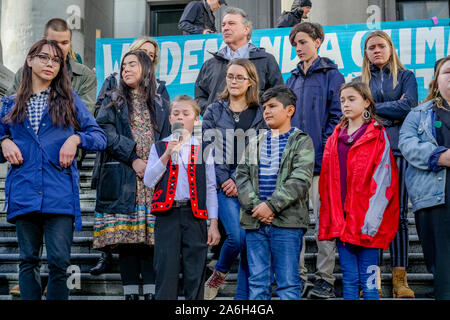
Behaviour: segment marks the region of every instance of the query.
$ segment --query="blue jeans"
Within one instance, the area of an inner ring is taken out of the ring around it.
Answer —
[[[33,213],[27,215],[19,216],[16,220],[16,228],[19,247],[20,262],[19,269],[19,284],[22,300],[41,300],[42,292],[40,277],[40,264],[41,252],[44,236],[49,272],[46,300],[67,300],[69,295],[69,290],[67,286],[67,269],[70,265],[70,254],[73,237],[73,217],[69,215]]]
[[[302,245],[303,229],[285,228],[281,228],[270,225],[263,225],[257,230],[246,230],[247,253],[250,275],[249,282],[250,300],[270,300],[272,295],[271,285],[274,273],[277,284],[276,292],[280,299],[285,300],[301,300],[302,285],[298,267]]]
[[[343,274],[343,296],[344,300],[360,300],[360,287],[362,288],[364,300],[379,300],[379,295],[377,287],[376,272],[376,268],[378,265],[378,249],[359,246],[337,240],[336,243],[338,249],[341,269]]]
[[[218,261],[215,267],[215,269],[223,273],[229,272],[233,263],[240,253],[240,260],[238,274],[236,293],[234,299],[239,300],[247,300],[249,296],[248,287],[248,280],[249,274],[246,251],[245,238],[245,232],[240,225],[240,205],[238,198],[228,197],[221,190],[218,194],[218,203],[219,207],[218,212],[219,217],[226,231],[227,237],[222,247]]]

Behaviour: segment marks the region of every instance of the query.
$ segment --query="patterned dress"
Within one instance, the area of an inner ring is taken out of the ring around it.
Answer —
[[[120,244],[143,244],[154,245],[154,229],[155,217],[150,214],[153,190],[145,186],[142,179],[137,178],[135,206],[135,212],[131,214],[114,214],[100,213],[96,212],[94,216],[94,227],[93,248],[97,249],[109,246],[112,250]],[[133,109],[132,118],[130,124],[133,137],[136,142],[136,152],[139,158],[147,161],[151,148],[154,143],[154,135],[149,112],[143,97],[134,93],[132,99]]]

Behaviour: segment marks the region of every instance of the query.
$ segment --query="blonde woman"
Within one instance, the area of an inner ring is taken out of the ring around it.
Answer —
[[[381,119],[390,139],[391,148],[399,170],[399,186],[400,208],[399,228],[396,236],[390,246],[391,257],[393,272],[393,298],[414,298],[414,292],[409,288],[406,278],[406,268],[408,264],[408,196],[405,184],[405,174],[407,163],[399,149],[398,145],[400,128],[404,120],[412,108],[418,105],[417,81],[412,71],[406,69],[401,62],[396,52],[392,41],[388,34],[382,31],[374,31],[366,38],[364,48],[364,56],[362,70],[362,81],[368,84],[375,102],[377,116]],[[380,265],[382,256],[382,251],[380,257]]]

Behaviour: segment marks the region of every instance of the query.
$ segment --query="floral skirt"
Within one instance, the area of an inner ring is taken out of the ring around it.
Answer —
[[[154,245],[154,230],[155,216],[151,215],[150,212],[151,208],[147,208],[146,206],[137,206],[135,212],[131,214],[109,214],[96,212],[94,215],[94,223],[93,246],[94,249],[99,249],[109,247],[112,249],[118,245],[123,244],[141,244]]]

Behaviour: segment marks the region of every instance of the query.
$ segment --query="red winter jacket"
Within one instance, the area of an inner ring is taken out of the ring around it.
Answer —
[[[379,124],[373,120],[367,128],[363,136],[356,141],[349,151],[347,162],[347,193],[344,206],[347,218],[344,217],[341,199],[341,189],[339,163],[337,150],[339,134],[342,128],[338,124],[333,133],[327,141],[324,152],[319,184],[320,201],[319,240],[331,240],[339,237],[341,241],[365,247],[387,249],[398,230],[399,216],[398,169],[390,148],[389,140],[385,129]]]

